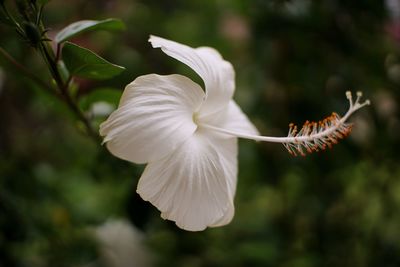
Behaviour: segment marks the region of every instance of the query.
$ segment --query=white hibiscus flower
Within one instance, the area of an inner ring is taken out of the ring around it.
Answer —
[[[350,109],[342,119],[336,113],[318,123],[306,123],[299,132],[295,126],[291,125],[288,137],[261,137],[256,129],[232,98],[235,90],[234,71],[232,65],[223,59],[215,49],[207,47],[194,48],[152,35],[149,40],[153,47],[161,48],[163,52],[189,66],[202,78],[205,84],[205,90],[188,78],[177,74],[163,76],[154,74],[140,76],[126,87],[118,107],[100,127],[100,132],[110,152],[115,156],[134,163],[148,163],[139,181],[137,191],[145,201],[149,201],[160,210],[162,218],[174,221],[181,228],[192,231],[200,231],[208,227],[221,226],[230,223],[234,214],[234,198],[237,180],[237,137],[273,142],[283,143],[290,153],[296,155],[319,150],[331,145],[350,132],[352,126],[345,122],[352,113],[370,102],[359,103],[360,93],[354,103],[348,91],[347,96],[350,102]]]

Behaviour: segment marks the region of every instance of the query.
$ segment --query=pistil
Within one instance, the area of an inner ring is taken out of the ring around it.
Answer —
[[[282,143],[289,153],[295,156],[300,155],[304,156],[308,153],[317,152],[332,147],[332,145],[337,144],[339,140],[348,136],[352,128],[352,124],[347,122],[348,118],[356,111],[371,103],[368,99],[360,104],[360,100],[362,96],[362,92],[357,92],[357,99],[353,102],[351,91],[347,91],[346,96],[349,101],[349,109],[343,117],[340,117],[337,113],[333,113],[326,118],[318,122],[312,122],[306,121],[298,132],[297,126],[292,123],[289,124],[288,137],[275,137],[251,135],[224,129],[210,125],[203,125],[201,126],[221,133],[238,137],[260,141],[279,143]]]

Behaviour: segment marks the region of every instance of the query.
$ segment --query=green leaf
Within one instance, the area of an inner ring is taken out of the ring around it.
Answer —
[[[62,54],[63,60],[67,68],[71,74],[77,76],[85,78],[95,79],[99,80],[108,79],[121,73],[126,68],[113,64],[102,58],[91,50],[84,48],[72,43],[66,42],[62,50]]]
[[[82,110],[88,110],[93,103],[100,102],[106,102],[116,107],[118,104],[120,100],[122,94],[122,90],[119,90],[115,88],[107,87],[100,87],[84,95],[79,98],[79,105]]]
[[[121,20],[117,19],[109,18],[111,19],[100,20],[102,21],[88,20],[84,20],[73,23],[69,25],[63,29],[55,36],[55,40],[58,44],[66,41],[79,34],[86,32],[98,30],[105,30],[109,31],[124,30],[125,26]]]

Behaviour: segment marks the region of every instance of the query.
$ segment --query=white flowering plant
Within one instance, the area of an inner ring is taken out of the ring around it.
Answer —
[[[86,134],[92,137],[99,146],[102,141],[111,153],[117,157],[138,164],[147,164],[138,184],[137,191],[143,199],[150,202],[160,210],[162,218],[174,221],[178,227],[190,231],[201,231],[209,227],[215,227],[228,224],[233,218],[238,169],[238,138],[283,144],[289,153],[296,156],[323,150],[337,143],[351,132],[352,124],[348,122],[351,115],[361,108],[369,104],[369,100],[361,101],[362,93],[357,91],[355,100],[350,92],[345,92],[349,103],[349,110],[342,116],[335,113],[317,122],[306,121],[301,128],[289,123],[288,135],[283,137],[262,136],[250,120],[233,99],[235,88],[235,73],[232,64],[225,60],[218,51],[210,47],[193,48],[170,40],[151,35],[149,41],[154,48],[160,48],[164,53],[188,66],[200,76],[204,83],[205,89],[185,76],[177,74],[165,75],[150,74],[138,77],[125,87],[117,109],[100,126],[100,136],[86,113],[81,110],[74,97],[74,88],[79,87],[79,83],[76,78],[103,80],[115,77],[123,71],[124,67],[111,63],[94,52],[75,43],[71,42],[76,36],[93,31],[103,30],[108,31],[123,30],[125,26],[120,19],[84,20],[70,24],[50,38],[42,20],[42,13],[47,1],[18,1],[19,18],[11,14],[4,1],[0,1],[3,22],[16,29],[18,33],[41,57],[48,68],[52,80],[43,80],[26,67],[20,64],[4,49],[0,48],[1,55],[41,88],[64,103],[84,126]],[[96,105],[98,112],[109,111],[109,106]]]

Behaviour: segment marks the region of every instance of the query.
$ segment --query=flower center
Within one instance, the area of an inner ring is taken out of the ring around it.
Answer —
[[[198,126],[199,126],[199,122],[198,113],[196,112],[194,112],[192,116],[192,119],[194,123]]]

